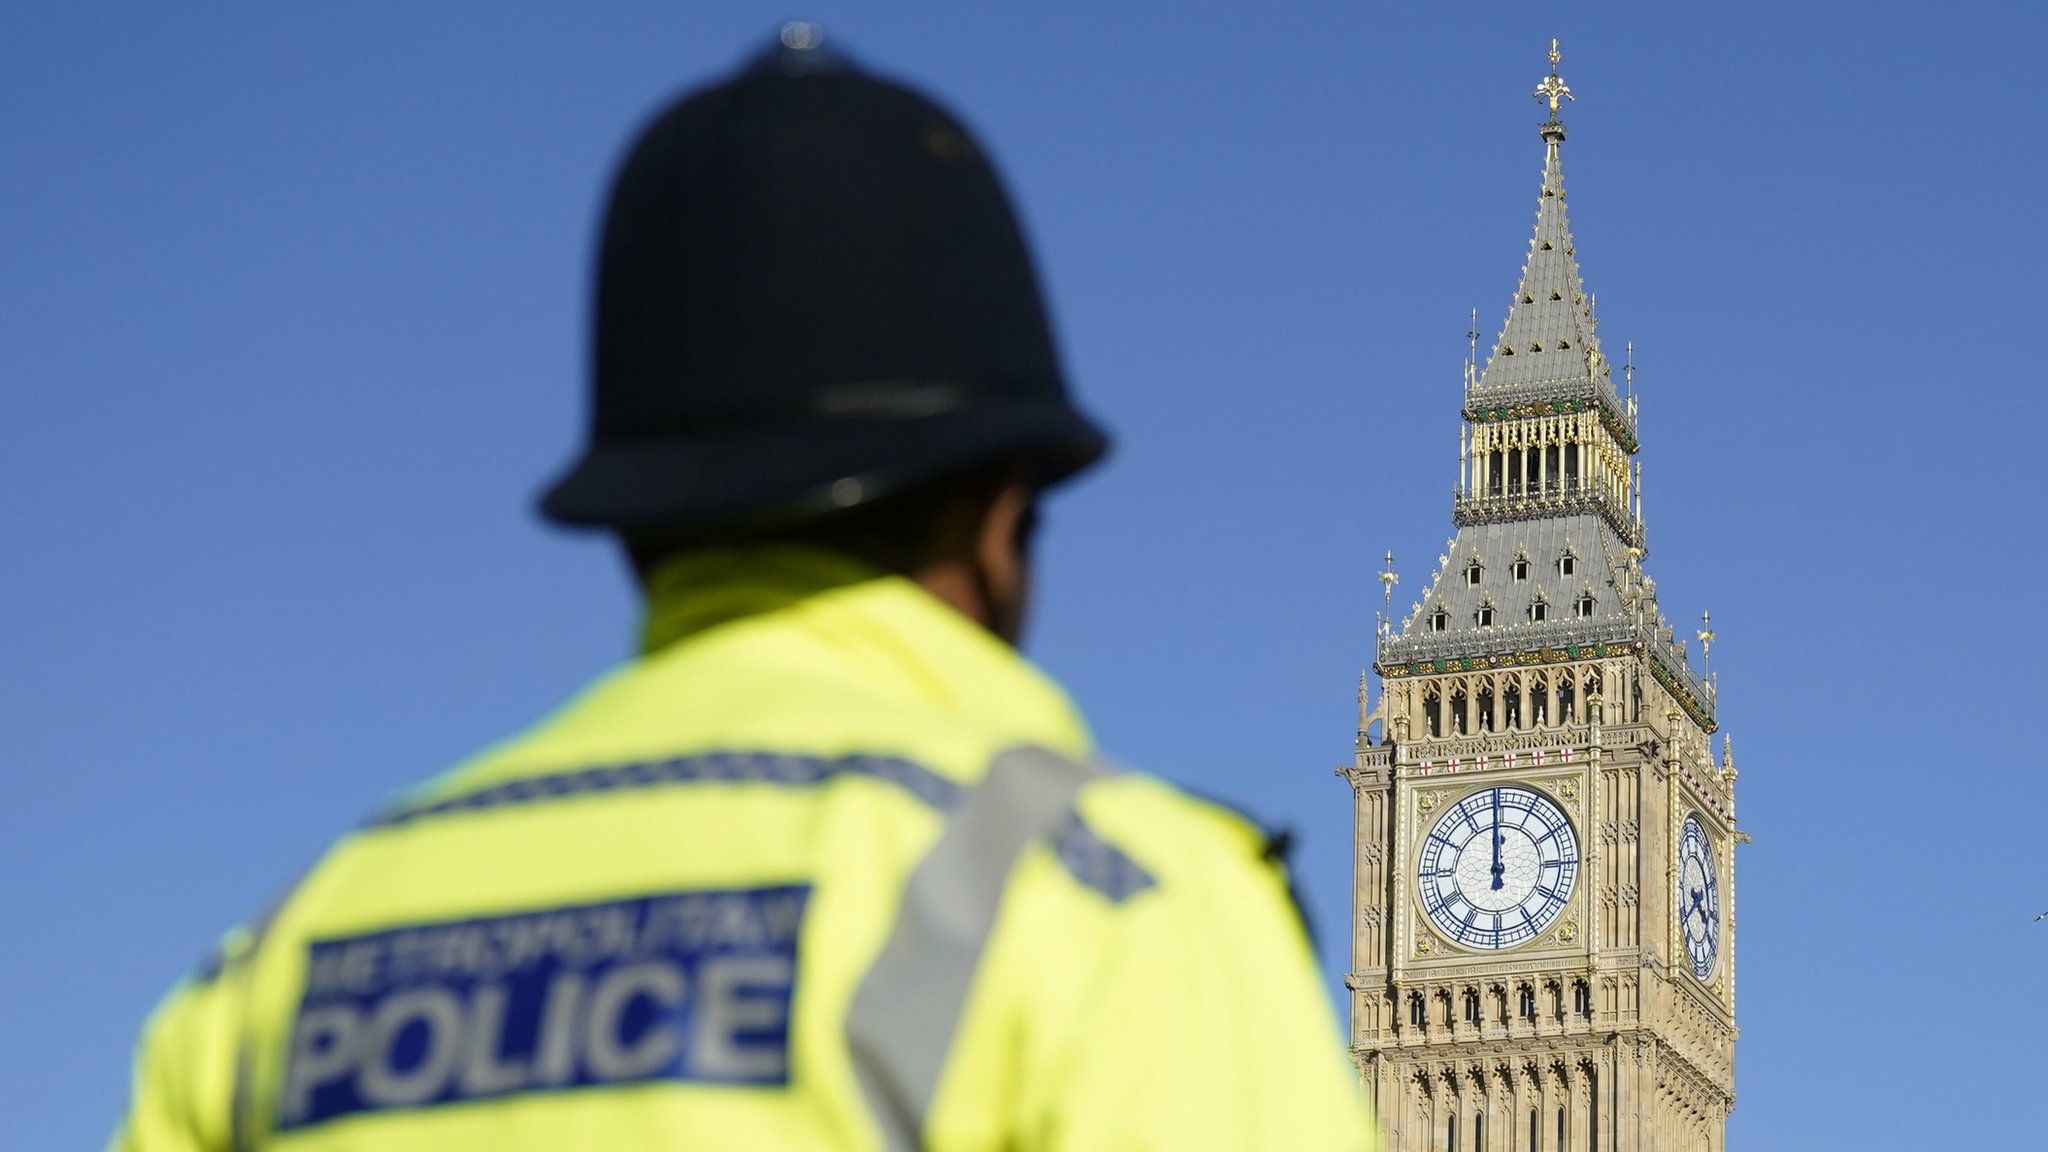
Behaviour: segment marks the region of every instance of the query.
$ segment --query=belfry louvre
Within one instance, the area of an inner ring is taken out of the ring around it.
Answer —
[[[1378,703],[1362,677],[1355,762],[1343,771],[1355,793],[1354,903],[1350,989],[1352,1051],[1392,1152],[1719,1152],[1734,1099],[1734,870],[1736,769],[1725,733],[1715,756],[1716,684],[1703,667],[1714,636],[1708,619],[1697,628],[1702,668],[1661,609],[1647,559],[1632,365],[1622,364],[1623,391],[1601,346],[1565,206],[1562,105],[1574,97],[1559,75],[1556,43],[1536,95],[1550,113],[1539,129],[1545,157],[1534,232],[1505,321],[1483,361],[1467,359],[1453,536],[1419,602],[1395,619],[1391,560],[1381,575],[1389,595],[1377,642]]]

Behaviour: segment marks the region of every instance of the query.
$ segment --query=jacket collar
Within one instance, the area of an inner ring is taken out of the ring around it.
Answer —
[[[767,641],[766,650],[802,652],[806,670],[857,679],[861,688],[979,722],[1021,740],[1042,743],[1069,754],[1084,755],[1091,749],[1087,728],[1064,691],[1007,644],[907,578],[882,572],[843,554],[801,545],[773,544],[689,552],[664,563],[650,578],[642,650],[649,662],[679,658],[716,636]]]

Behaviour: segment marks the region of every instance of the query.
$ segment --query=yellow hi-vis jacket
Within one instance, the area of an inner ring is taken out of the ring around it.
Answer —
[[[1370,1149],[1374,1141],[1280,866],[1263,858],[1261,833],[1237,816],[1144,776],[1092,766],[1086,732],[1061,691],[996,639],[911,583],[822,552],[780,547],[687,556],[655,576],[643,658],[609,675],[536,728],[418,788],[341,839],[263,922],[230,935],[218,957],[168,995],[141,1040],[130,1112],[112,1147],[150,1152],[204,1150],[934,1149]]]

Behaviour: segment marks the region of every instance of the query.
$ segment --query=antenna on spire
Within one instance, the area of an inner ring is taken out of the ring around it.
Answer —
[[[1633,373],[1636,367],[1633,362],[1633,344],[1632,340],[1625,343],[1625,362],[1623,366],[1627,390],[1629,394],[1633,396]]]
[[[1707,679],[1706,689],[1710,698],[1717,696],[1717,681],[1711,669],[1711,648],[1717,636],[1712,626],[1710,613],[1703,611],[1701,619],[1701,627],[1695,633],[1702,646],[1703,666]]]
[[[1635,503],[1634,517],[1639,537],[1643,527],[1642,489],[1642,479],[1643,471],[1642,462],[1639,457],[1635,462],[1634,505]]]
[[[1466,334],[1468,341],[1468,350],[1464,365],[1464,399],[1469,404],[1471,391],[1476,383],[1477,374],[1476,351],[1479,334],[1477,327],[1477,312],[1476,307],[1471,310],[1468,330]]]
[[[1379,655],[1384,643],[1392,632],[1391,599],[1393,590],[1399,579],[1394,571],[1392,554],[1390,549],[1385,555],[1383,566],[1378,574],[1383,590],[1383,609],[1376,614],[1375,664],[1379,663]]]
[[[1381,614],[1379,631],[1382,639],[1391,631],[1391,598],[1393,589],[1398,582],[1398,577],[1394,570],[1392,554],[1390,550],[1385,553],[1383,566],[1378,575],[1383,588],[1384,607]]]

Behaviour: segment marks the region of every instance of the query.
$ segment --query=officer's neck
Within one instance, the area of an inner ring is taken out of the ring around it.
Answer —
[[[963,560],[934,565],[912,575],[913,581],[938,600],[951,607],[1013,647],[1021,643],[1025,611],[1026,572],[1020,559],[1016,564],[1014,577],[992,573],[977,563]]]

